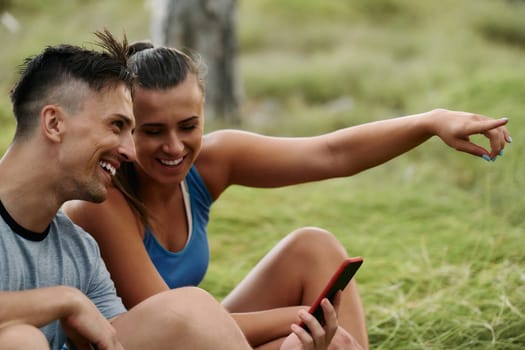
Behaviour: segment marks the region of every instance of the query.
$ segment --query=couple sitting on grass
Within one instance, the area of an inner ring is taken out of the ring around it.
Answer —
[[[206,230],[211,206],[230,185],[270,188],[340,177],[347,177],[391,160],[437,135],[450,147],[482,158],[495,159],[511,139],[505,126],[507,119],[492,119],[481,115],[439,109],[424,113],[344,128],[324,135],[301,138],[272,137],[234,130],[221,130],[204,135],[204,80],[201,67],[187,55],[175,49],[140,42],[130,46],[115,41],[109,32],[97,33],[107,52],[98,53],[69,46],[49,48],[29,62],[12,95],[17,126],[13,143],[0,162],[0,176],[2,271],[0,299],[10,305],[0,316],[0,342],[8,338],[19,347],[45,349],[45,343],[59,349],[66,337],[83,350],[94,344],[100,349],[170,348],[215,349],[368,349],[364,312],[354,280],[332,303],[322,302],[326,323],[321,324],[305,311],[348,252],[331,233],[316,227],[299,228],[280,241],[220,304],[198,287],[209,265],[209,248]],[[490,140],[490,151],[469,141],[468,136],[482,133]],[[63,205],[64,212],[96,240],[72,224],[58,209]],[[310,333],[298,326],[301,321],[309,327]],[[13,340],[13,333],[26,335]],[[47,341],[37,328],[43,327]]]

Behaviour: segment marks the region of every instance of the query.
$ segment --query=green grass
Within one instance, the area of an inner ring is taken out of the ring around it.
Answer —
[[[281,237],[300,226],[315,225],[331,230],[344,244],[352,255],[363,255],[365,262],[357,277],[366,311],[371,344],[373,349],[521,349],[525,347],[525,201],[522,193],[525,186],[525,145],[525,45],[524,34],[525,1],[501,1],[332,0],[244,0],[239,2],[240,67],[245,91],[243,128],[279,135],[310,135],[354,124],[441,107],[468,110],[496,117],[508,116],[513,143],[506,148],[504,156],[491,163],[452,151],[435,139],[385,165],[353,177],[272,190],[263,190],[234,187],[227,191],[213,209],[210,230],[212,264],[203,286],[221,299]],[[53,14],[43,2],[28,1],[23,12],[15,7],[14,11],[22,22],[22,30],[14,35],[0,30],[3,49],[0,58],[0,149],[6,148],[13,131],[7,92],[14,79],[15,66],[28,54],[37,52],[45,45],[62,41],[84,43],[93,39],[91,32],[105,26],[118,33],[125,29],[132,41],[148,37],[149,18],[142,1],[90,1],[58,1]],[[209,122],[210,131],[219,124]]]

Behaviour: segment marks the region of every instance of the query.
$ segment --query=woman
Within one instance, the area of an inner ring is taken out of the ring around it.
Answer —
[[[107,200],[100,205],[78,202],[69,203],[65,208],[67,214],[96,238],[120,295],[127,306],[132,306],[151,295],[167,289],[187,285],[196,285],[203,279],[209,260],[206,229],[210,207],[231,184],[265,188],[277,187],[352,175],[383,163],[408,151],[436,135],[452,148],[493,160],[511,140],[505,126],[507,119],[496,120],[470,113],[439,110],[342,129],[328,134],[305,138],[280,138],[233,130],[222,130],[203,135],[204,87],[199,65],[186,55],[176,50],[141,43],[134,46],[130,57],[131,67],[138,77],[138,83],[134,92],[134,112],[136,119],[135,141],[137,160],[118,170],[117,188],[111,190]],[[249,274],[223,301],[223,305],[230,311],[253,346],[263,348],[275,348],[289,332],[289,325],[297,320],[298,309],[310,304],[343,258],[348,256],[346,250],[330,233],[318,228],[306,227],[291,233],[266,255]],[[368,343],[363,309],[356,286],[353,280],[341,295],[338,317],[341,328],[332,342],[334,347],[353,339],[367,349]],[[491,151],[469,141],[469,135],[481,133],[490,139]]]

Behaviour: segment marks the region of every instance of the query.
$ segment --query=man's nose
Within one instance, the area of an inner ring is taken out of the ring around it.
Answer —
[[[121,144],[119,148],[119,153],[125,160],[130,161],[135,161],[136,159],[136,151],[134,142],[131,133],[130,133],[123,137]]]

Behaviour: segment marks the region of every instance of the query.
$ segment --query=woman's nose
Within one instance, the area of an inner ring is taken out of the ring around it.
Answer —
[[[171,135],[165,143],[164,143],[162,148],[164,152],[168,153],[172,153],[176,154],[181,152],[184,148],[184,144],[183,143],[177,135]]]

